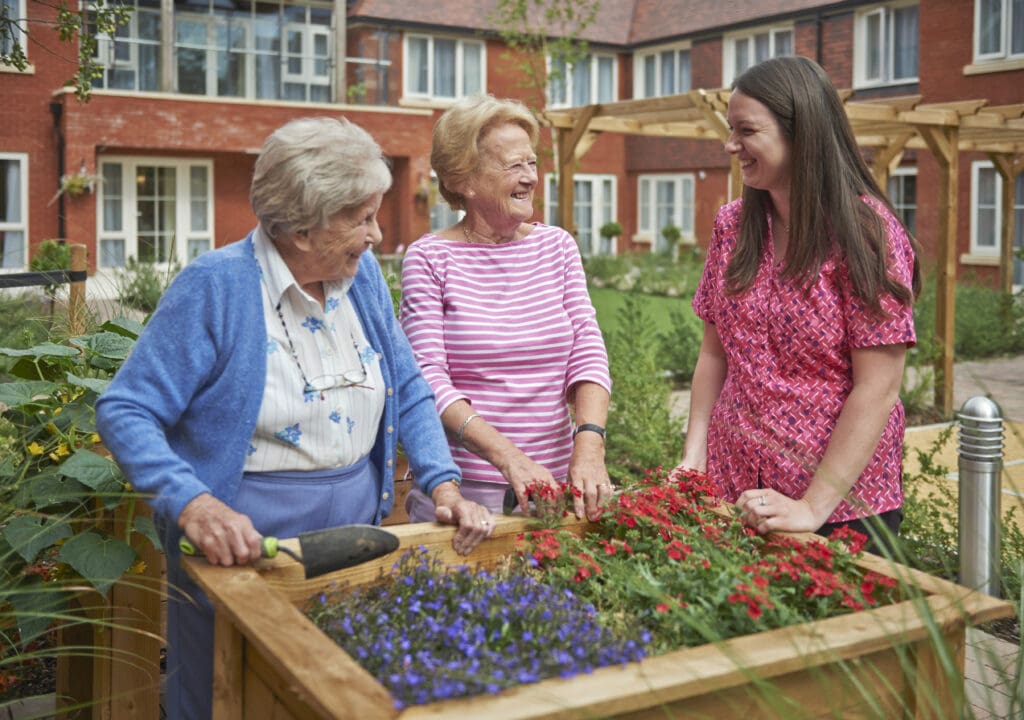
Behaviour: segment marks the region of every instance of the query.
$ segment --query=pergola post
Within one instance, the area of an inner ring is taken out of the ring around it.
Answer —
[[[957,271],[956,243],[959,153],[958,148],[958,129],[954,126],[937,127],[922,125],[916,128],[938,162],[940,173],[938,212],[936,278],[936,308],[935,331],[939,346],[939,356],[936,361],[935,404],[947,416],[953,416],[953,387],[955,319],[955,290]]]
[[[595,133],[587,132],[590,121],[600,105],[590,105],[582,109],[572,128],[566,129],[558,128],[556,132],[558,172],[558,223],[576,238],[578,231],[574,218],[574,179],[575,167],[579,159],[589,148],[596,137]]]
[[[1002,216],[1001,220],[1000,287],[1006,295],[1012,294],[1013,284],[1014,232],[1014,206],[1016,177],[1024,170],[1024,156],[1015,156],[1004,154],[990,153],[989,156],[1002,179],[1002,192],[1001,196]]]

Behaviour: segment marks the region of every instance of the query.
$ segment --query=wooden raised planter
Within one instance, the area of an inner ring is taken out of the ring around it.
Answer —
[[[389,570],[404,549],[421,544],[440,553],[448,562],[490,566],[510,551],[526,522],[517,518],[500,518],[493,536],[466,559],[451,551],[452,528],[426,523],[388,528],[401,538],[402,549],[386,558],[307,581],[299,565],[283,556],[259,569],[213,567],[198,559],[185,559],[187,569],[216,605],[214,720],[328,718],[488,718],[699,717],[732,718],[890,717],[941,718],[964,716],[963,672],[966,626],[1014,614],[1011,604],[870,555],[862,564],[883,573],[909,579],[922,589],[923,597],[876,609],[687,649],[565,680],[553,679],[488,695],[396,710],[388,692],[305,617],[299,609],[307,599],[334,581],[362,585]]]

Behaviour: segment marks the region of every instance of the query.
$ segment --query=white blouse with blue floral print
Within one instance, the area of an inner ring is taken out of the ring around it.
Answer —
[[[347,293],[352,281],[324,283],[325,307],[300,288],[274,245],[259,228],[254,234],[255,252],[262,274],[264,316],[267,330],[267,377],[256,427],[245,466],[247,472],[314,470],[351,465],[369,453],[376,438],[384,407],[385,392],[378,351],[369,345]],[[306,380],[317,389],[306,388]],[[293,346],[299,362],[292,355]]]

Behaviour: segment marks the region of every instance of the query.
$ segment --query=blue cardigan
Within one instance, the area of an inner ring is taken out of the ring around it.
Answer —
[[[236,496],[261,403],[266,372],[267,336],[262,308],[260,272],[250,233],[244,240],[199,256],[185,267],[169,287],[131,353],[96,405],[96,426],[104,442],[135,489],[147,495],[156,512],[175,523],[186,504],[205,491],[230,505]],[[381,516],[390,514],[394,500],[394,465],[397,443],[401,441],[418,487],[427,494],[445,480],[459,480],[460,472],[452,459],[429,386],[422,377],[407,340],[394,315],[390,292],[372,252],[364,252],[349,295],[370,344],[382,355],[380,363],[386,386],[384,413],[370,459],[381,473]]]

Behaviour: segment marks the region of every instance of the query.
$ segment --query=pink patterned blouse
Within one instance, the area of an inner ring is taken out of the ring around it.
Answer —
[[[744,489],[769,487],[796,499],[803,496],[828,445],[835,424],[853,383],[851,349],[901,343],[912,346],[916,341],[911,307],[888,295],[880,301],[889,318],[876,318],[854,295],[845,262],[835,257],[825,262],[809,293],[781,277],[781,263],[774,258],[772,236],[767,237],[760,266],[752,287],[742,295],[724,295],[724,274],[738,238],[742,199],[723,206],[716,218],[703,276],[692,303],[697,316],[715,325],[727,358],[727,378],[712,413],[707,442],[707,470],[726,500],[733,502]],[[828,522],[842,522],[902,507],[902,447],[906,420],[901,402],[897,401],[873,456],[847,497],[836,508]],[[914,254],[905,230],[884,205],[869,197],[863,200],[882,217],[887,229],[889,274],[910,288]]]
[[[401,322],[426,380],[434,391],[439,414],[457,400],[468,400],[474,409],[533,460],[547,468],[559,481],[566,477],[572,450],[571,426],[566,394],[574,384],[588,380],[611,391],[606,350],[589,295],[576,241],[564,229],[537,223],[526,238],[498,245],[451,241],[429,233],[412,243],[403,260]],[[505,483],[496,467],[452,441],[451,451],[466,480]]]

